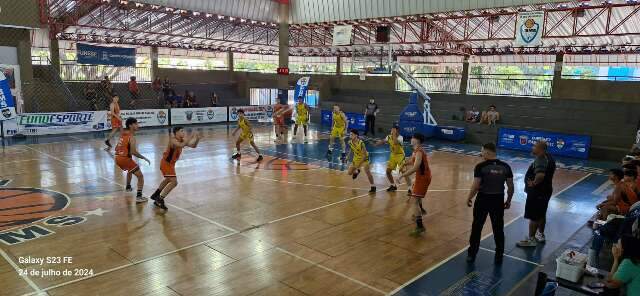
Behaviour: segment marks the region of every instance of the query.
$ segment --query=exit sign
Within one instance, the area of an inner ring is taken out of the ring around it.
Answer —
[[[289,68],[287,67],[280,67],[278,68],[277,69],[277,74],[280,75],[289,75]]]

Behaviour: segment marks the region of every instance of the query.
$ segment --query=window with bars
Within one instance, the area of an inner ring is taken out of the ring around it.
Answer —
[[[278,103],[278,89],[266,88],[250,88],[250,105],[273,105]],[[314,108],[319,106],[319,102],[320,98],[319,91],[315,90],[308,90],[306,95],[305,101],[310,107]],[[288,104],[293,106],[296,102],[294,97],[295,91],[293,90],[288,90]]]

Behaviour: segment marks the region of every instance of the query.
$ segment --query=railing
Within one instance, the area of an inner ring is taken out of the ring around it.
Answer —
[[[620,81],[640,81],[640,77],[636,76],[619,76],[597,75],[583,75],[567,74],[563,74],[561,79],[590,80],[597,80]]]
[[[65,81],[98,81],[103,80],[104,76],[108,76],[112,82],[125,82],[129,81],[131,76],[135,76],[138,82],[149,82],[152,80],[150,67],[119,67],[99,65],[67,64],[60,64],[60,77]]]
[[[415,74],[414,77],[419,83],[423,85],[428,92],[458,93],[460,90],[460,86],[462,78],[462,74],[442,73],[432,73],[428,74]],[[399,91],[409,92],[413,90],[404,79],[396,78],[396,90]]]
[[[191,70],[210,70],[225,71],[229,69],[228,66],[208,66],[182,65],[158,64],[158,68],[174,69]]]
[[[505,95],[516,96],[543,97],[547,98],[551,97],[553,79],[553,75],[516,75],[494,74],[469,74],[467,94]]]

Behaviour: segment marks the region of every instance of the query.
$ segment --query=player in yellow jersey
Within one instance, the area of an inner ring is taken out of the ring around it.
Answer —
[[[241,156],[240,149],[240,145],[243,141],[248,140],[250,144],[254,149],[258,155],[257,161],[263,160],[263,156],[261,155],[259,150],[254,141],[254,138],[249,121],[245,116],[243,109],[237,110],[238,118],[238,127],[231,133],[234,137],[240,129],[241,133],[236,142],[236,147],[237,151],[232,157],[232,159],[240,160]]]
[[[332,154],[334,143],[335,138],[339,139],[340,145],[341,143],[342,152],[340,160],[344,162],[346,159],[346,148],[345,139],[347,127],[347,118],[344,112],[341,111],[339,106],[336,103],[333,107],[332,120],[332,126],[327,154],[328,158]]]
[[[405,170],[405,152],[403,146],[403,137],[399,133],[399,127],[394,125],[391,129],[390,134],[384,139],[379,141],[374,145],[378,146],[388,144],[390,148],[390,154],[388,162],[387,161],[386,175],[388,179],[391,184],[387,191],[392,192],[396,191],[398,187],[393,177],[393,173],[397,168],[403,174]],[[405,180],[411,189],[411,179],[407,176]]]
[[[377,190],[375,186],[372,174],[370,168],[369,159],[369,155],[365,145],[364,141],[359,138],[359,132],[355,129],[350,130],[350,138],[349,145],[350,149],[348,153],[349,157],[353,154],[352,163],[348,169],[348,173],[355,180],[361,171],[360,168],[365,169],[364,170],[367,175],[369,182],[371,186],[369,193],[375,193]]]
[[[308,143],[307,137],[308,131],[308,125],[310,117],[309,106],[304,102],[304,98],[302,96],[298,96],[298,101],[295,107],[296,115],[294,129],[294,141],[295,141],[298,129],[298,127],[302,124],[304,132],[304,143]]]

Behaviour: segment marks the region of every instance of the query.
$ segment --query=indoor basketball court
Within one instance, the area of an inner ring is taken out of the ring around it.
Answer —
[[[634,223],[640,223],[640,58],[640,1],[621,0],[599,1],[305,0],[0,0],[0,295],[165,295],[169,296],[214,295],[492,295],[632,295],[640,259],[640,236]]]

